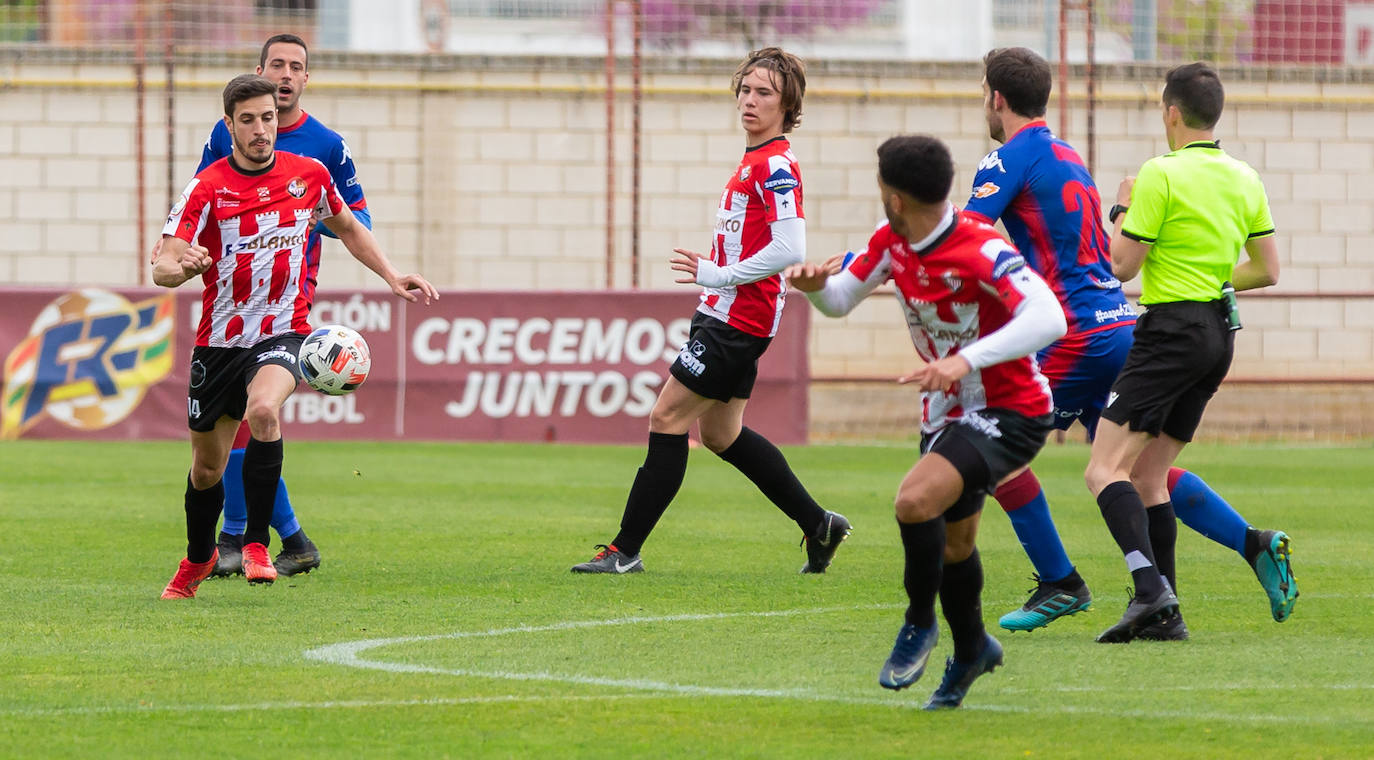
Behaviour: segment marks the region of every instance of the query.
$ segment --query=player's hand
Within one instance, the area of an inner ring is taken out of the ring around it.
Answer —
[[[193,243],[183,253],[180,260],[180,264],[183,276],[188,280],[204,273],[214,264],[207,248]]]
[[[1118,188],[1116,204],[1126,206],[1130,204],[1133,187],[1136,177],[1134,176],[1128,176],[1123,179]]]
[[[390,284],[393,294],[412,303],[418,302],[423,297],[425,305],[429,305],[432,301],[436,301],[440,298],[437,290],[421,275],[412,273],[400,276]],[[420,292],[419,296],[411,293],[412,290]]]
[[[950,392],[960,380],[972,371],[971,365],[962,356],[955,354],[925,365],[909,374],[898,378],[899,384],[916,383],[922,391],[935,391]]]
[[[150,263],[156,264],[162,248],[163,237],[159,236],[155,242],[150,258]]]
[[[699,266],[698,261],[706,257],[705,255],[684,249],[674,248],[675,256],[670,257],[670,268],[688,275],[684,277],[675,278],[675,283],[696,284]]]
[[[837,265],[832,270],[831,263],[836,259],[832,259],[820,264],[806,262],[790,266],[782,272],[783,277],[791,287],[803,292],[815,292],[823,289],[828,278],[839,270]]]

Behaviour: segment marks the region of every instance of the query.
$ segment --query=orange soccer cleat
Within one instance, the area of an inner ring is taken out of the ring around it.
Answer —
[[[177,571],[162,593],[161,599],[172,599],[193,598],[200,583],[208,577],[214,569],[218,558],[217,548],[208,561],[201,563],[193,563],[184,558],[181,562]]]
[[[271,583],[276,580],[278,573],[271,560],[267,548],[264,544],[255,542],[243,545],[243,572],[250,584]]]

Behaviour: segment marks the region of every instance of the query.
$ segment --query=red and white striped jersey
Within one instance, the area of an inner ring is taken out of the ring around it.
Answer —
[[[307,276],[306,248],[312,216],[318,221],[342,212],[345,205],[327,169],[315,159],[278,151],[272,166],[256,172],[243,172],[224,158],[209,165],[190,182],[171,211],[162,233],[207,247],[214,264],[201,276],[204,286],[202,313],[196,336],[197,346],[248,347],[274,336],[294,332],[307,334],[312,295],[300,287]]]
[[[771,223],[780,219],[803,218],[801,173],[786,137],[780,136],[747,150],[723,191],[718,209],[711,253],[715,264],[724,267],[749,258],[772,241]],[[751,335],[768,338],[775,334],[784,307],[785,285],[780,273],[749,284],[704,289],[698,310]]]
[[[874,233],[866,250],[847,269],[868,290],[890,279],[903,308],[916,352],[928,363],[950,355],[1006,325],[1025,296],[1020,284],[1027,278],[1037,278],[1017,250],[991,226],[956,211],[952,223],[925,248],[918,251],[884,222]],[[933,433],[965,414],[987,408],[1009,409],[1031,417],[1050,413],[1053,407],[1048,383],[1032,355],[974,370],[946,392],[934,391],[924,393],[923,432]]]

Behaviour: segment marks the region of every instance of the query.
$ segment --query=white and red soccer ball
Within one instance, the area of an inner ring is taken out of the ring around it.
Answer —
[[[356,331],[341,325],[325,325],[316,329],[306,337],[300,349],[298,357],[301,374],[312,389],[328,395],[343,395],[353,391],[367,379],[371,364],[369,348],[361,335]]]

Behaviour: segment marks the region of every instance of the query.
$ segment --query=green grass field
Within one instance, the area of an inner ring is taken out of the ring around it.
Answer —
[[[1031,569],[995,503],[986,511],[980,543],[986,571],[985,618],[1006,647],[1006,667],[977,681],[962,711],[922,713],[951,645],[945,634],[924,680],[896,695],[877,687],[876,675],[902,619],[901,551],[890,499],[915,454],[907,447],[812,446],[787,451],[794,467],[822,503],[849,516],[856,530],[824,576],[800,576],[799,532],[735,471],[705,451],[694,451],[684,488],[644,550],[647,573],[623,577],[573,576],[567,569],[613,535],[641,450],[633,447],[288,443],[286,475],[300,518],[325,555],[319,571],[258,589],[240,579],[207,581],[194,601],[157,599],[185,550],[181,499],[189,453],[185,443],[94,444],[10,441],[0,453],[0,757],[226,757],[1003,758],[1374,758],[1374,595],[1370,559],[1374,470],[1371,448],[1197,447],[1183,461],[1230,498],[1254,524],[1290,532],[1301,596],[1292,620],[1276,625],[1250,568],[1236,555],[1180,527],[1179,592],[1192,640],[1110,646],[1092,642],[1124,610],[1129,575],[1080,479],[1088,451],[1078,444],[1048,447],[1036,464],[1066,543],[1097,598],[1093,609],[1031,634],[995,631],[996,617],[1023,602]]]

